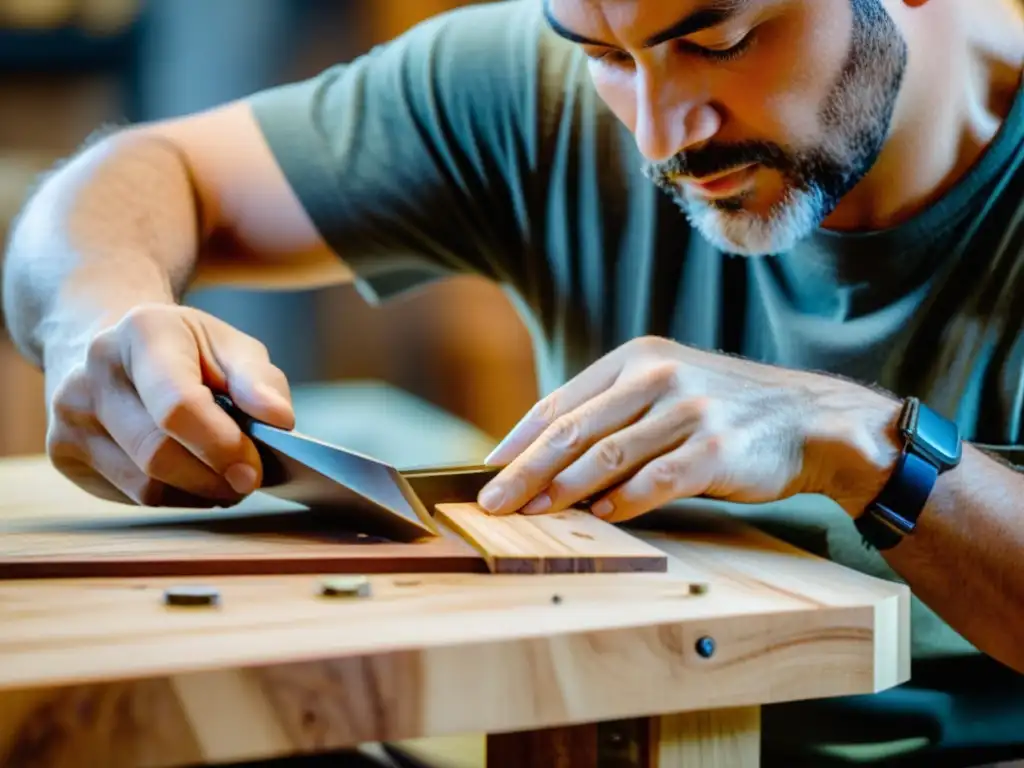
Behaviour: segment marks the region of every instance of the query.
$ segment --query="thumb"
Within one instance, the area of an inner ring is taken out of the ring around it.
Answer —
[[[210,317],[197,334],[204,379],[212,389],[229,395],[237,407],[254,419],[285,429],[292,429],[295,424],[295,415],[288,380],[283,371],[271,362],[265,345],[218,319]]]

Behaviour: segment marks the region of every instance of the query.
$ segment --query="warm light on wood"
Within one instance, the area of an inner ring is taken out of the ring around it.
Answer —
[[[247,760],[376,742],[493,733],[492,744],[516,743],[523,754],[545,754],[551,742],[588,744],[590,725],[630,718],[649,738],[655,766],[756,765],[757,707],[773,702],[879,691],[908,679],[909,591],[902,585],[873,579],[790,547],[727,517],[644,531],[591,527],[575,514],[542,518],[550,528],[512,535],[506,527],[488,538],[486,515],[469,505],[450,505],[441,517],[456,519],[492,561],[536,547],[541,559],[577,538],[588,555],[663,553],[668,570],[661,573],[379,573],[369,576],[371,590],[362,597],[336,599],[319,595],[320,574],[229,577],[6,580],[0,586],[0,762],[13,765],[30,753],[39,765],[182,766],[202,761]],[[141,513],[130,507],[112,507],[62,482],[38,459],[0,462],[0,517],[7,525],[90,516],[98,531],[107,519]],[[163,589],[195,582],[219,591],[215,606],[165,606]],[[0,555],[10,557],[11,536],[0,536]],[[222,544],[246,540],[245,534],[223,533]],[[179,546],[189,547],[188,532],[176,534]],[[489,747],[490,765],[500,768],[496,751]],[[571,536],[581,529],[594,539]]]

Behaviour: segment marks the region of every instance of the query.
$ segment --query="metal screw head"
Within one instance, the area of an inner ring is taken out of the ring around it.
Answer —
[[[715,641],[710,636],[704,636],[697,640],[695,647],[698,654],[703,658],[709,658],[715,653]]]
[[[196,586],[179,586],[168,588],[164,593],[164,601],[166,605],[181,606],[207,606],[217,604],[219,600],[219,591],[212,587]]]
[[[320,592],[323,597],[366,597],[370,595],[371,587],[369,580],[364,576],[345,576],[327,579],[322,582]]]

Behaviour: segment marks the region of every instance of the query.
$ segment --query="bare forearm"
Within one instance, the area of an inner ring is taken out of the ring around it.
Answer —
[[[141,303],[175,301],[184,289],[195,264],[198,236],[196,208],[186,166],[170,145],[156,139],[125,135],[96,143],[52,175],[29,201],[14,228],[4,260],[4,309],[9,332],[25,356],[44,368],[51,359],[69,360],[69,352],[97,331],[117,321],[128,309]]]
[[[1024,476],[965,443],[961,465],[939,478],[928,504],[919,519],[916,532],[884,555],[893,567],[919,597],[979,649],[1019,671],[1024,671],[1024,571],[1019,567],[1024,557]]]

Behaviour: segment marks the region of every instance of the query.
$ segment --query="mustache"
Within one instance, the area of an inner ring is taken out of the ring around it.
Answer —
[[[646,163],[645,170],[654,180],[666,180],[674,176],[689,176],[699,178],[727,171],[742,165],[755,164],[782,171],[793,171],[797,166],[796,160],[780,146],[770,142],[754,141],[731,144],[708,144],[696,150],[680,152],[666,161]]]

